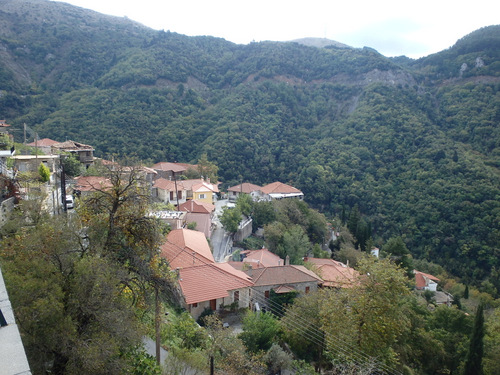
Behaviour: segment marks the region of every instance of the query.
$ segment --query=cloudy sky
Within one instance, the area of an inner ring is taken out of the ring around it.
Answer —
[[[422,0],[418,1],[390,0],[265,0],[175,0],[63,0],[68,3],[109,15],[124,16],[157,30],[167,30],[191,36],[208,35],[222,38],[235,43],[246,44],[252,41],[286,41],[306,37],[318,37],[331,39],[355,47],[370,46],[386,56],[406,56],[416,58],[438,52],[452,46],[458,39],[479,28],[500,23],[500,0],[478,0],[465,2],[453,0]]]

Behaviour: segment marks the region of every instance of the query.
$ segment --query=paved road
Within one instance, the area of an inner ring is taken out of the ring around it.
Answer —
[[[223,228],[219,220],[219,217],[222,213],[222,208],[228,204],[228,200],[220,200],[215,203],[216,208],[214,222],[216,226],[214,230],[210,239],[211,244],[213,249],[213,255],[216,262],[223,262],[226,256],[229,255],[232,245],[232,241],[230,236],[226,232]]]

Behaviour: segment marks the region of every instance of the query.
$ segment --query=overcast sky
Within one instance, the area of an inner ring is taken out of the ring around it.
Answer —
[[[416,58],[438,52],[450,47],[459,39],[471,32],[485,26],[500,24],[500,0],[476,0],[472,1],[432,0],[411,1],[397,0],[284,0],[175,0],[63,0],[68,3],[109,15],[124,16],[157,30],[167,30],[191,36],[208,35],[222,38],[235,43],[246,44],[252,41],[286,41],[306,37],[318,37],[331,39],[355,47],[369,46],[386,56],[406,56]]]

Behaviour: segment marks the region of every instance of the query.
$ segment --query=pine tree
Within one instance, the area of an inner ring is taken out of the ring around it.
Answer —
[[[473,329],[470,342],[469,351],[466,360],[465,366],[464,375],[482,375],[483,373],[482,369],[483,347],[484,327],[484,323],[483,306],[484,305],[480,304],[477,311],[475,318]]]

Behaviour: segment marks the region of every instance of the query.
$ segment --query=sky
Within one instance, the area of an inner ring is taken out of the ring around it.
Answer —
[[[358,48],[366,46],[373,48],[385,56],[405,56],[417,58],[448,49],[459,39],[481,27],[500,24],[500,0],[459,1],[455,0],[378,0],[284,0],[150,0],[63,0],[68,3],[105,14],[129,18],[153,29],[169,31],[191,36],[206,35],[223,38],[234,43],[245,44],[255,41],[287,41],[307,37],[326,38]]]

